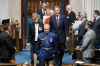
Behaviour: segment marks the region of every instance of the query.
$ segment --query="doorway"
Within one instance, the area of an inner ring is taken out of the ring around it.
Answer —
[[[21,0],[21,14],[22,28],[21,26],[22,30],[22,39],[23,37],[22,42],[23,45],[20,45],[24,48],[25,48],[27,41],[27,29],[26,31],[27,27],[26,29],[27,21],[27,17],[30,16],[31,16],[32,12],[36,12],[40,7],[41,2],[44,1],[49,2],[49,6],[52,8],[56,5],[62,6],[61,7],[61,8],[64,12],[65,8],[65,5],[68,5],[70,3],[69,0]]]

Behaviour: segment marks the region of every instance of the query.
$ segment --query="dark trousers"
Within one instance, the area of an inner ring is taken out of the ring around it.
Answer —
[[[34,63],[33,59],[34,49],[33,51],[34,48],[34,44],[33,46],[31,42],[31,63]]]
[[[57,53],[57,56],[55,58],[56,66],[62,66],[62,60],[64,55],[64,51],[60,51],[58,55]]]
[[[58,34],[60,35],[59,38],[59,42],[57,46],[57,50],[58,48],[57,52],[58,50],[57,55],[55,58],[56,66],[62,66],[62,60],[64,55],[65,45],[65,41],[66,35],[64,34]]]
[[[54,60],[55,56],[56,49],[55,51],[55,49],[51,49],[47,50],[43,48],[41,48],[39,54],[39,66],[45,66],[45,62],[47,62],[47,65],[50,60]]]
[[[31,43],[31,60],[32,58],[31,63],[34,63],[33,59],[34,59],[33,55],[35,52],[38,56],[39,50],[39,42],[37,41],[35,41]]]

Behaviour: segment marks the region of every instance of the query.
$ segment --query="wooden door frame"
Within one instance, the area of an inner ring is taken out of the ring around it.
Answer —
[[[22,39],[22,45],[21,45],[23,50],[24,47],[25,49],[26,43],[26,35],[25,26],[27,25],[25,25],[27,21],[26,17],[28,16],[25,16],[24,9],[25,11],[24,6],[25,6],[24,3],[25,0],[21,0],[21,27],[22,31],[21,35]]]

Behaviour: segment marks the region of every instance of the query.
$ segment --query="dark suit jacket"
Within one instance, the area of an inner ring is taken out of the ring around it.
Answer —
[[[76,14],[72,11],[68,14],[67,10],[65,13],[66,19],[66,23],[67,27],[66,28],[68,33],[69,29],[69,28],[72,24],[72,22],[73,24],[76,19]]]
[[[32,42],[30,43],[34,42],[35,36],[35,23],[31,20],[33,19],[28,19],[27,25],[28,37],[28,42]],[[40,32],[43,32],[43,25],[40,21],[39,24],[39,28],[40,26],[42,30],[38,31]]]
[[[51,25],[50,23],[51,27],[51,31],[56,33],[58,35],[59,39],[58,41],[60,41],[57,43],[62,44],[63,47],[65,43],[66,34],[65,31],[66,33],[65,25],[66,27],[65,22],[65,16],[64,15],[60,15],[60,27],[59,31],[57,27],[56,16],[54,15],[52,16],[51,17],[51,23],[50,21]]]
[[[100,18],[96,20],[94,25],[93,28],[93,29],[96,33],[96,42],[95,46],[96,48],[100,48],[100,43],[99,45],[100,41]]]
[[[99,35],[100,31],[100,18],[98,19],[97,19],[93,27],[94,31],[96,32],[97,38],[100,38],[100,33]]]
[[[74,24],[75,19],[76,21],[76,16],[74,12],[72,11],[68,14],[67,10],[65,13],[66,19],[68,23],[69,27],[73,22]]]
[[[72,22],[73,24],[76,19],[76,16],[74,12],[72,10],[71,13],[68,14],[67,10],[65,13],[66,19],[65,17],[66,21],[66,24],[65,22],[66,26],[66,32],[69,33],[69,28],[72,24]]]
[[[78,38],[80,45],[81,43],[81,42],[85,33],[86,33],[86,29],[85,28],[86,22],[84,22],[79,26],[78,31]]]
[[[51,31],[54,32],[58,33],[57,24],[56,20],[56,16],[54,15],[52,16],[51,17],[51,23],[50,21],[51,25]],[[65,22],[65,17],[66,16],[62,15],[60,17],[60,27],[61,27],[60,31],[64,33],[65,33],[66,29],[64,28],[66,27]]]
[[[14,59],[15,50],[13,45],[12,40],[6,32],[1,32],[0,35],[0,61],[2,59],[3,60],[7,60],[7,61],[11,59]]]
[[[41,19],[43,19],[44,14],[42,13],[42,9],[39,9],[37,12],[40,16]]]

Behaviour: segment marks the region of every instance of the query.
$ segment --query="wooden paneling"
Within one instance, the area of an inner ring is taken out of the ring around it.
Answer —
[[[41,7],[40,4],[40,0],[29,0],[28,3],[28,8],[29,6],[28,11],[30,16],[32,12],[37,12],[37,10]],[[61,6],[61,0],[47,0],[48,4],[49,2],[49,7],[52,8],[52,5],[53,7],[57,5],[60,6]],[[63,4],[68,4],[69,0],[64,0],[65,3]]]

